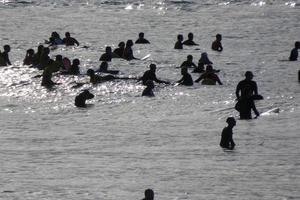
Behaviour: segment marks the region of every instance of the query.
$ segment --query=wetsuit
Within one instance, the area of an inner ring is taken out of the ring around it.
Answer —
[[[220,142],[220,146],[223,148],[230,149],[230,150],[234,149],[235,145],[234,140],[233,142],[232,134],[233,136],[232,128],[228,127],[225,127],[222,132],[221,140]]]

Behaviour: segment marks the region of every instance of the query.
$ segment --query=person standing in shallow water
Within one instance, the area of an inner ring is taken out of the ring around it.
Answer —
[[[141,200],[154,200],[154,193],[152,189],[146,189],[144,193],[145,195],[145,197]]]
[[[150,44],[150,42],[146,39],[144,37],[144,33],[142,32],[139,33],[139,38],[137,39],[135,43],[138,44]]]
[[[156,74],[156,65],[154,64],[150,64],[150,69],[145,72],[141,78],[138,79],[141,81],[142,81],[143,85],[146,85],[146,83],[149,79],[150,80],[154,81],[158,83],[162,83],[169,84],[169,82],[165,81],[164,81],[157,79]]]
[[[293,49],[292,50],[290,54],[289,61],[297,61],[298,55],[298,49],[300,49],[300,42],[298,41],[296,42],[295,43],[295,48]]]
[[[193,81],[192,76],[188,73],[188,69],[185,67],[181,69],[182,78],[178,81],[176,82],[179,83],[180,85],[191,86],[193,85]]]
[[[221,34],[217,34],[216,36],[216,40],[212,43],[212,48],[211,46],[212,50],[221,52],[222,50],[223,52],[223,48],[221,43],[222,37],[222,35]]]
[[[193,33],[190,32],[188,35],[188,39],[183,42],[182,44],[188,46],[198,46],[198,44],[193,41],[193,37],[194,37]]]
[[[175,44],[174,49],[183,49],[183,35],[179,34],[178,36],[177,34],[177,42]]]
[[[254,76],[252,72],[251,71],[247,71],[245,74],[245,79],[239,82],[236,88],[236,96],[238,101],[241,97],[244,97],[248,95],[258,95],[258,91],[256,82],[252,80]]]
[[[62,42],[64,44],[67,46],[74,46],[76,44],[78,47],[79,45],[79,43],[75,38],[71,37],[69,32],[66,32],[65,35],[65,37]]]
[[[154,84],[152,80],[148,80],[146,83],[146,88],[143,90],[142,95],[143,96],[153,97],[155,96],[153,92],[154,86]]]
[[[80,94],[75,97],[75,106],[78,107],[87,107],[86,102],[85,104],[86,100],[94,98],[94,95],[87,90],[84,90],[84,91],[80,93]]]
[[[11,65],[11,64],[8,53],[9,53],[11,49],[9,45],[4,45],[4,52],[1,53],[1,50],[0,53],[0,66],[6,66]]]
[[[233,133],[232,130],[233,128],[236,124],[236,120],[232,117],[228,117],[226,121],[228,125],[228,126],[223,129],[221,137],[220,145],[221,147],[226,149],[233,150],[235,146],[235,144],[232,137]]]

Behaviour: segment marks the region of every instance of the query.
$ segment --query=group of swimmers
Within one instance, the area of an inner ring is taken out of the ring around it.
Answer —
[[[43,71],[41,86],[50,87],[57,84],[51,80],[53,73],[57,72],[64,75],[80,75],[80,63],[79,59],[73,59],[72,62],[68,58],[61,55],[56,55],[55,60],[51,59],[49,55],[51,46],[63,45],[70,46],[79,45],[79,42],[71,36],[69,32],[65,32],[65,38],[61,39],[57,32],[52,32],[49,40],[44,42],[50,46],[39,45],[36,54],[33,49],[28,49],[24,59],[23,64]],[[96,84],[117,79],[127,80],[132,79],[140,81],[146,86],[142,93],[143,96],[153,97],[154,82],[168,84],[171,82],[158,79],[156,76],[156,65],[152,63],[149,66],[150,69],[145,72],[142,77],[138,78],[120,77],[114,75],[120,71],[116,70],[108,70],[108,63],[114,58],[121,58],[126,60],[139,59],[134,57],[132,47],[134,44],[132,40],[127,40],[126,45],[124,42],[120,42],[117,48],[112,51],[112,47],[108,46],[98,60],[102,62],[98,70],[88,69],[87,74],[90,78],[90,83]],[[195,82],[200,82],[204,85],[210,85],[223,84],[217,74],[220,70],[213,69],[212,64],[206,52],[202,53],[197,66],[193,61],[193,55],[188,55],[186,60],[180,65],[182,78],[176,82],[180,85],[192,86],[194,82],[188,71],[189,68],[193,68],[193,73],[201,73],[199,77]],[[240,119],[252,119],[252,109],[257,117],[260,115],[255,106],[254,100],[259,100],[264,98],[258,92],[257,85],[253,78],[253,74],[250,70],[245,73],[245,79],[239,82],[236,88],[236,95],[237,101],[235,108],[240,114]],[[234,117],[229,117],[226,121],[229,125],[223,129],[220,146],[227,149],[233,149],[235,144],[232,138],[232,130],[236,123]],[[173,49],[183,49],[183,45],[192,46],[200,45],[193,41],[194,36],[193,33],[188,33],[188,39],[184,41],[182,34],[178,35]],[[94,95],[87,90],[83,90],[80,94],[75,97],[75,106],[80,107],[86,107],[86,100],[94,98]],[[0,66],[6,66],[11,65],[9,57],[9,53],[11,49],[9,45],[4,45],[2,53],[0,50]],[[215,41],[212,42],[211,49],[222,53],[223,49],[221,42],[222,38],[222,34],[217,34]],[[300,42],[296,41],[289,58],[290,61],[296,61],[298,57],[298,49],[300,49]],[[135,44],[151,44],[148,40],[144,38],[144,33],[140,32]],[[99,75],[95,72],[107,73],[109,75]]]

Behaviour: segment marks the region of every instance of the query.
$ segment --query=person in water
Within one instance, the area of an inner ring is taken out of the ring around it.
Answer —
[[[233,128],[236,124],[236,120],[232,117],[228,117],[226,121],[228,125],[228,126],[223,129],[221,137],[220,145],[221,147],[226,149],[233,150],[235,146],[235,144],[232,137],[233,133],[232,130]]]
[[[138,59],[133,56],[133,54],[132,45],[133,47],[133,42],[132,40],[128,40],[126,43],[126,44],[123,54],[123,58],[129,61],[134,59]]]
[[[72,64],[68,72],[70,75],[79,75],[80,73],[80,69],[79,64],[80,66],[80,60],[78,59],[74,59],[72,62]]]
[[[193,40],[194,36],[193,33],[189,32],[191,33],[188,33],[188,39],[183,42],[182,44],[188,46],[196,46],[200,44],[195,43]]]
[[[178,36],[177,34],[177,42],[175,44],[174,49],[183,49],[183,35],[179,34]]]
[[[154,64],[150,64],[150,69],[145,72],[141,78],[138,79],[141,80],[144,86],[145,84],[146,86],[146,82],[149,80],[150,80],[154,81],[158,83],[162,83],[169,84],[169,82],[165,81],[164,81],[157,79],[156,74],[156,65]]]
[[[146,88],[143,90],[142,95],[143,96],[153,97],[155,96],[153,92],[154,86],[154,84],[152,80],[148,80],[146,83]]]
[[[79,43],[75,38],[71,37],[70,33],[68,32],[65,33],[65,38],[63,40],[63,44],[65,44],[67,46],[74,46],[76,44],[78,47],[79,45]]]
[[[108,63],[104,61],[100,64],[99,70],[98,68],[97,72],[108,73],[113,74],[117,74],[120,72],[117,70],[108,70]]]
[[[23,65],[32,65],[33,64],[34,54],[34,50],[33,49],[29,49],[26,51],[26,55],[23,61]]]
[[[247,71],[245,74],[245,79],[239,82],[236,88],[236,96],[238,101],[241,97],[244,97],[248,95],[258,95],[257,83],[251,79],[253,79],[253,73],[251,71]]]
[[[185,67],[181,69],[182,78],[178,81],[176,82],[179,83],[180,85],[191,86],[193,85],[193,81],[192,76],[188,73],[188,69]]]
[[[121,42],[118,44],[118,48],[114,49],[113,54],[113,56],[114,54],[116,58],[123,58],[123,54],[125,49],[125,42],[121,41],[123,42]]]
[[[11,65],[11,63],[9,57],[9,53],[11,49],[9,45],[5,45],[3,46],[4,50],[2,53],[0,51],[0,66],[6,66]]]
[[[207,65],[206,70],[203,74],[201,74],[199,78],[196,80],[194,81],[196,82],[200,82],[198,81],[204,80],[200,83],[203,85],[216,85],[216,83],[217,81],[219,85],[223,85],[223,83],[222,83],[217,75],[214,71],[211,65]]]
[[[112,53],[113,55],[112,50],[110,46],[107,46],[105,50],[105,53],[101,55],[100,59],[99,60],[99,61],[103,61],[110,62],[112,59]]]
[[[50,40],[45,42],[45,43],[50,45],[51,46],[55,45],[59,45],[63,44],[63,40],[61,39],[59,34],[56,32],[52,32],[51,37],[48,39]]]
[[[154,193],[152,189],[146,189],[144,193],[145,197],[141,200],[154,200]]]
[[[222,50],[223,52],[223,48],[221,43],[222,37],[222,35],[221,34],[217,34],[216,36],[216,40],[212,43],[212,47],[211,45],[212,50],[221,52]]]
[[[80,94],[75,97],[75,106],[78,107],[87,107],[86,102],[86,100],[94,98],[94,95],[87,90],[84,90],[84,91],[80,93]]]
[[[252,119],[252,116],[251,111],[253,110],[256,116],[255,118],[256,118],[260,115],[256,108],[252,94],[250,92],[244,96],[240,97],[238,101],[235,106],[235,108],[240,114],[240,119],[244,119],[249,120],[247,119]]]
[[[41,85],[47,88],[51,88],[55,85],[58,85],[58,83],[56,83],[51,80],[52,78],[53,69],[54,61],[51,59],[50,59],[45,67],[45,68],[42,75],[42,80]]]
[[[297,61],[298,57],[298,49],[300,49],[300,42],[298,41],[296,41],[295,44],[295,48],[293,49],[292,50],[290,54],[289,61]]]
[[[40,68],[40,62],[41,58],[44,48],[44,46],[43,45],[39,45],[37,49],[37,52],[34,54],[33,59],[32,67],[36,68]]]
[[[50,58],[49,53],[50,55],[50,49],[48,47],[44,47],[46,48],[43,48],[42,53],[40,57],[38,68],[38,69],[42,70],[45,69],[46,65],[48,65]]]
[[[192,68],[192,67],[196,68],[197,67],[193,62],[193,56],[192,55],[188,55],[187,58],[187,60],[182,63],[180,67],[183,68]]]
[[[90,78],[90,83],[95,84],[102,83],[108,81],[116,80],[117,79],[124,80],[135,79],[136,81],[136,78],[122,77],[118,77],[111,75],[99,76],[101,75],[96,75],[94,70],[92,69],[88,69],[87,72],[87,74]]]
[[[136,41],[135,44],[150,44],[150,42],[146,39],[144,37],[144,33],[142,32],[139,33],[139,37]]]

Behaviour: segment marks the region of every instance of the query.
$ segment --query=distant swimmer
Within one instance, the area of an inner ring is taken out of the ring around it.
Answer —
[[[114,74],[118,74],[119,72],[119,70],[108,70],[108,63],[104,61],[100,64],[99,70],[98,68],[97,72],[107,73]]]
[[[155,96],[153,92],[154,86],[154,84],[152,80],[147,80],[146,84],[146,88],[143,90],[142,95],[143,96],[153,97]]]
[[[54,62],[54,61],[50,59],[48,62],[48,64],[46,65],[42,75],[42,80],[41,85],[47,88],[52,88],[52,86],[57,85],[60,83],[56,83],[51,80],[52,78],[52,66]]]
[[[34,50],[33,49],[29,49],[26,51],[26,55],[23,61],[23,65],[32,65],[33,64],[34,54]]]
[[[197,67],[193,62],[193,56],[192,55],[188,55],[187,58],[187,60],[182,63],[180,67],[183,68],[192,68],[192,67],[196,68]]]
[[[251,79],[253,79],[253,73],[251,71],[247,71],[245,74],[245,79],[239,82],[236,88],[236,96],[238,100],[242,97],[244,97],[248,95],[258,95],[257,83]]]
[[[213,64],[214,63],[210,61],[208,57],[208,54],[206,52],[202,52],[204,53],[201,53],[201,56],[198,62],[198,64],[202,64],[207,65]]]
[[[79,43],[75,38],[71,37],[70,33],[68,32],[65,33],[65,38],[63,40],[63,44],[65,44],[67,46],[74,46],[76,44],[78,47],[79,45]]]
[[[94,95],[87,90],[84,90],[84,91],[80,93],[80,94],[75,97],[75,106],[78,107],[87,107],[86,102],[86,100],[94,98]]]
[[[127,40],[125,48],[123,54],[123,58],[129,61],[134,59],[138,59],[134,57],[133,54],[132,46],[134,45],[132,40]]]
[[[154,193],[152,189],[146,189],[144,193],[145,197],[141,200],[154,200]]]
[[[146,39],[144,37],[144,33],[142,32],[139,33],[139,38],[137,39],[135,43],[138,44],[150,44],[150,42]]]
[[[193,40],[194,36],[193,33],[188,33],[188,39],[183,42],[183,45],[190,46],[195,46],[200,44],[195,43]]]
[[[59,45],[63,44],[63,40],[61,39],[59,34],[56,32],[52,32],[51,36],[48,41],[45,41],[45,43],[50,45],[51,46],[55,45]]]
[[[72,64],[68,72],[70,75],[79,75],[80,73],[80,65],[79,67],[80,63],[80,60],[78,59],[74,59],[72,62]]]
[[[102,54],[99,60],[99,61],[103,61],[110,62],[112,58],[112,50],[110,46],[107,46],[104,54]]]
[[[300,49],[300,42],[298,41],[295,42],[295,47],[296,48],[292,49],[289,59],[291,61],[297,61],[298,57],[298,49]]]
[[[232,129],[236,124],[236,120],[232,117],[228,117],[226,121],[228,125],[228,126],[223,129],[221,137],[220,145],[221,147],[226,149],[233,150],[235,146],[235,144],[232,137],[233,133]]]
[[[43,48],[40,58],[39,62],[38,69],[43,70],[49,62],[50,58],[49,53],[50,55],[50,49],[48,47],[44,47],[46,48]]]
[[[112,81],[117,79],[122,80],[132,80],[132,79],[136,80],[136,78],[122,77],[118,77],[111,75],[99,76],[101,75],[96,75],[94,70],[92,69],[88,69],[87,72],[87,74],[90,78],[90,83],[95,84],[102,83],[108,81]]]
[[[217,34],[216,36],[216,40],[212,43],[212,47],[211,45],[212,50],[219,51],[219,52],[223,51],[223,48],[221,43],[222,37],[222,35],[221,34]]]
[[[62,55],[56,55],[55,58],[55,62],[54,60],[52,71],[54,72],[63,71],[65,70],[63,62],[63,58]]]
[[[6,66],[11,65],[11,63],[9,57],[9,53],[11,49],[9,45],[5,45],[3,46],[4,50],[1,54],[1,50],[0,53],[0,66]]]
[[[183,49],[183,35],[179,34],[178,36],[177,34],[177,42],[175,44],[174,49]]]
[[[37,49],[37,52],[34,54],[33,59],[32,67],[36,68],[40,68],[40,62],[41,58],[44,48],[44,46],[43,45],[39,45]]]
[[[145,72],[141,78],[138,79],[141,80],[144,86],[145,84],[146,86],[146,82],[149,80],[150,80],[154,81],[158,83],[162,83],[169,84],[169,82],[165,81],[164,81],[157,79],[156,74],[156,65],[154,64],[150,64],[150,69]]]
[[[255,118],[256,118],[260,115],[256,108],[254,101],[254,99],[252,97],[251,93],[249,93],[244,96],[240,97],[238,101],[235,106],[235,108],[240,114],[240,119],[252,119],[252,116],[251,111],[253,110],[256,116]]]
[[[223,84],[220,80],[217,74],[216,75],[211,65],[207,65],[206,70],[203,74],[201,74],[199,78],[194,82],[198,82],[202,80],[201,84],[204,85],[216,85],[216,83],[217,81],[219,85],[223,85]]]
[[[180,85],[191,86],[193,85],[193,81],[192,76],[188,73],[188,69],[185,67],[181,69],[182,78],[178,81],[176,82],[179,83]]]
[[[115,53],[113,55],[117,58],[123,58],[123,54],[125,49],[125,42],[121,42],[118,44],[118,48],[114,49],[113,53]]]

